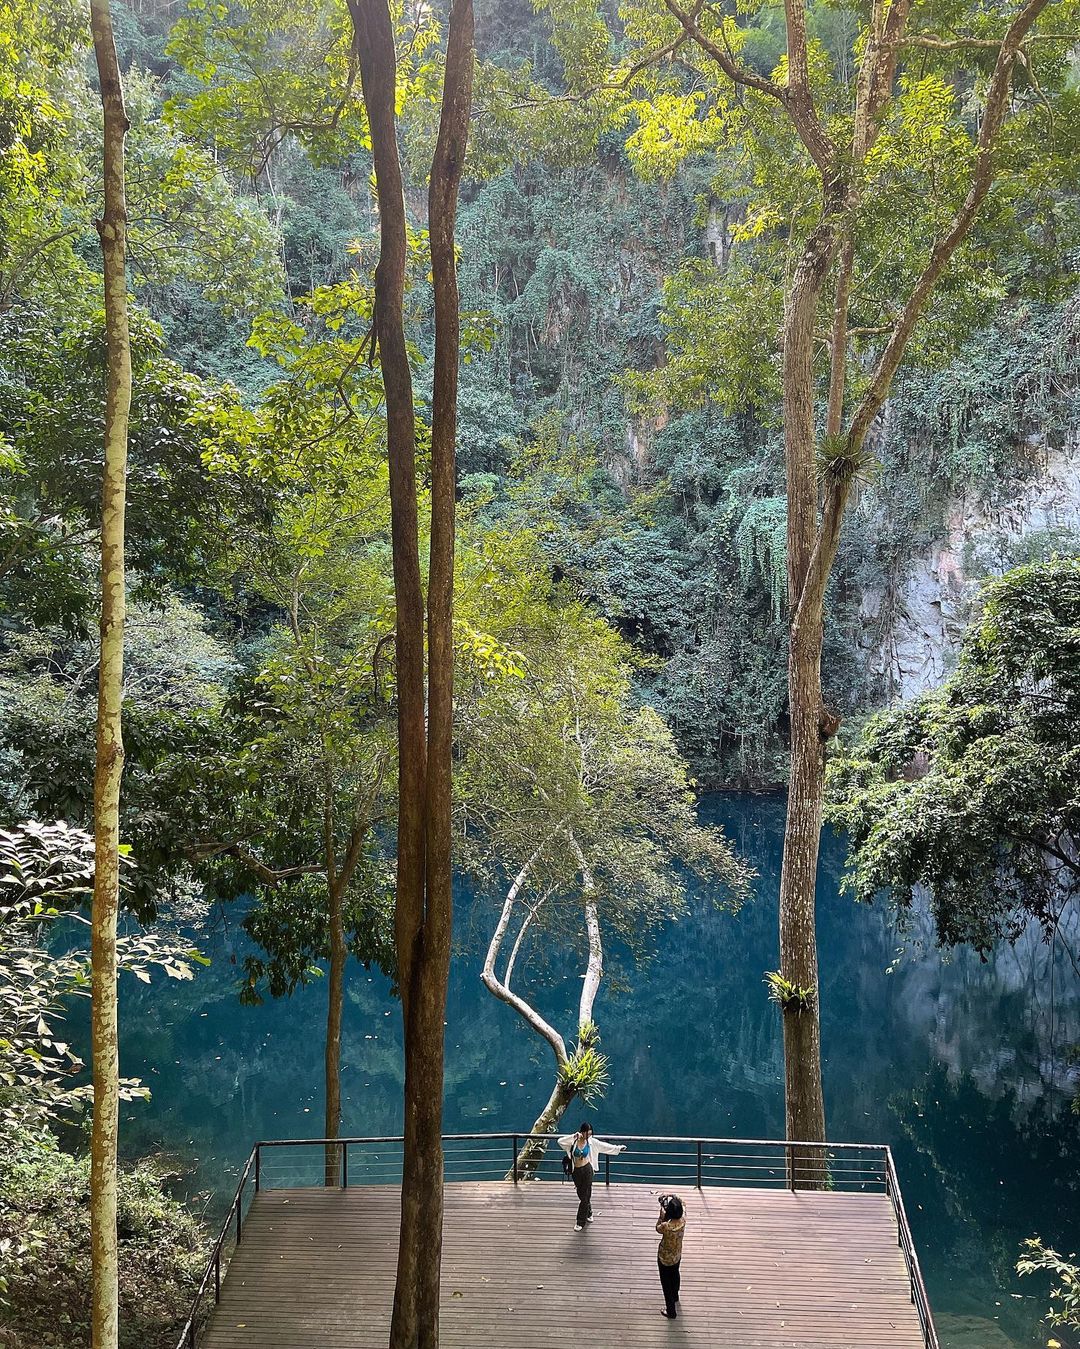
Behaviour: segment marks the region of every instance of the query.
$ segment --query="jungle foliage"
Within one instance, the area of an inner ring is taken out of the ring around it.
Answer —
[[[489,894],[505,893],[507,863],[526,864],[535,831],[573,819],[612,930],[628,941],[681,906],[669,852],[741,892],[748,878],[720,835],[696,830],[690,795],[696,785],[776,785],[787,772],[785,488],[776,356],[787,233],[763,180],[804,233],[806,166],[759,106],[705,95],[701,67],[670,62],[648,87],[586,91],[590,80],[648,40],[658,8],[601,5],[492,0],[478,6],[477,110],[458,227],[465,349],[459,408],[458,748],[455,813],[464,861]],[[309,6],[269,49],[251,45],[279,5],[221,5],[113,7],[130,102],[131,268],[135,370],[127,542],[131,567],[122,835],[131,848],[124,903],[145,921],[183,911],[194,894],[244,903],[243,925],[260,948],[240,974],[244,998],[284,995],[322,971],[330,949],[327,856],[353,855],[344,910],[350,955],[392,971],[394,665],[381,380],[371,364],[373,232],[370,149],[350,70],[346,5]],[[89,824],[97,669],[93,645],[104,343],[93,223],[101,204],[96,93],[78,6],[33,0],[0,12],[0,827],[31,819]],[[974,539],[971,573],[1024,565],[987,590],[984,613],[944,691],[846,736],[832,774],[834,817],[854,839],[852,884],[862,899],[890,887],[902,911],[928,885],[943,941],[989,946],[1034,914],[1054,936],[1074,838],[1076,564],[1080,542],[1064,532],[1028,539],[1014,555]],[[900,375],[874,447],[878,467],[849,512],[828,597],[824,676],[828,704],[845,717],[879,705],[878,656],[907,567],[958,499],[992,505],[1028,479],[1074,434],[1078,411],[1074,92],[1027,212],[1019,191],[997,202],[986,227],[1009,243],[994,269],[977,240]],[[426,505],[433,338],[420,191],[433,140],[440,5],[419,21],[402,62],[403,139],[411,217],[406,320],[420,416],[419,488]],[[44,1121],[68,1051],[52,1020],[63,996],[81,993],[86,971],[47,955],[50,915],[4,913],[4,960],[24,974],[50,1036],[44,1057],[31,1027],[1,1064],[4,1108]],[[907,164],[901,185],[865,225],[879,249],[942,149],[914,140],[918,124],[949,138],[965,115],[933,70],[909,84],[888,151]],[[815,75],[840,120],[854,69],[858,16],[823,0],[809,8]],[[555,896],[534,928],[582,955],[580,862],[563,833],[538,881]],[[81,1196],[84,1174],[45,1143],[12,1157],[4,1221],[27,1223],[13,1186]],[[768,78],[783,64],[783,16],[767,3],[724,25],[748,69]],[[866,285],[868,340],[928,236],[921,227]],[[136,1177],[134,1232],[177,1248],[182,1281],[189,1234]],[[583,749],[602,756],[609,795],[585,782]],[[1006,156],[1019,177],[1038,108]],[[587,704],[588,747],[567,739],[576,708]],[[530,794],[543,767],[562,813]],[[34,1059],[51,1087],[18,1078]]]
[[[89,1162],[60,1149],[53,1135],[17,1134],[5,1139],[0,1156],[0,1332],[14,1349],[90,1349],[88,1308],[90,1277],[88,1208]],[[206,1232],[185,1206],[168,1193],[169,1167],[147,1161],[120,1171],[118,1211],[121,1327],[119,1342],[123,1349],[173,1349],[181,1333],[205,1260]]]
[[[849,889],[865,903],[887,890],[903,913],[911,910],[918,893],[928,893],[942,944],[968,943],[986,953],[1002,938],[1014,938],[1032,916],[1038,920],[1050,941],[1066,940],[1058,925],[1080,877],[1074,841],[1077,835],[1078,712],[1080,708],[1080,561],[1059,560],[1018,567],[986,585],[981,618],[966,636],[956,670],[939,691],[872,718],[854,743],[845,744],[829,766],[830,818],[850,839]]]

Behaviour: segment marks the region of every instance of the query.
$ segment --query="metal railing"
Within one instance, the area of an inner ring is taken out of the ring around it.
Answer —
[[[910,1281],[910,1294],[922,1327],[925,1349],[940,1349],[890,1150],[881,1144],[816,1143],[777,1140],[605,1135],[607,1141],[627,1145],[619,1156],[603,1155],[602,1182],[709,1187],[744,1187],[795,1190],[808,1189],[885,1195],[891,1203]],[[210,1289],[217,1304],[228,1262],[243,1236],[245,1200],[260,1190],[326,1185],[329,1176],[335,1189],[401,1183],[404,1139],[400,1136],[265,1140],[253,1145],[176,1349],[196,1349],[198,1335],[210,1312]],[[555,1144],[555,1134],[486,1133],[443,1135],[444,1175],[448,1182],[505,1180],[514,1184],[563,1179],[562,1152]]]
[[[258,1142],[252,1149],[245,1164],[231,1205],[213,1248],[201,1281],[194,1297],[190,1312],[178,1342],[178,1349],[196,1349],[198,1334],[209,1312],[207,1301],[209,1290],[213,1286],[215,1304],[220,1301],[222,1281],[227,1264],[226,1253],[230,1255],[242,1241],[245,1196],[248,1192],[249,1181],[253,1181],[253,1191],[260,1189],[260,1146]]]
[[[890,1199],[897,1220],[898,1242],[903,1251],[910,1281],[911,1298],[920,1320],[926,1349],[939,1349],[939,1343],[922,1274],[906,1214],[894,1163],[890,1149],[886,1147],[886,1192]]]

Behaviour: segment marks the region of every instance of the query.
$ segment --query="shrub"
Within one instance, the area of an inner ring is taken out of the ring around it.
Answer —
[[[33,1137],[9,1132],[0,1139],[0,1343],[7,1349],[82,1349],[90,1344],[90,1256],[89,1159],[64,1152],[49,1133]],[[147,1164],[121,1171],[118,1209],[120,1288],[120,1343],[123,1349],[174,1349],[205,1261],[207,1238],[198,1221],[175,1199],[167,1194],[162,1180]]]

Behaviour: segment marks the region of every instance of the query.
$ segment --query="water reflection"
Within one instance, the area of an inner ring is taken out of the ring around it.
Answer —
[[[1020,1239],[1035,1232],[1067,1252],[1080,1246],[1080,1122],[1064,1108],[1069,1082],[1062,1048],[1080,1039],[1080,987],[1065,952],[1047,948],[1035,934],[984,964],[967,952],[943,960],[922,922],[900,937],[884,912],[855,907],[837,893],[844,849],[831,839],[822,860],[820,923],[827,1111],[833,1138],[891,1143],[945,1346],[990,1348],[1033,1344],[1044,1291],[1012,1275]],[[606,1132],[770,1137],[783,1134],[782,1061],[777,1012],[767,1001],[760,976],[777,963],[775,920],[783,804],[773,797],[713,797],[702,810],[723,823],[761,872],[758,899],[732,919],[699,895],[684,919],[655,936],[648,964],[635,968],[624,951],[612,950],[596,1016],[612,1066],[612,1085],[598,1115]],[[320,1043],[326,991],[318,983],[286,1002],[241,1008],[234,993],[243,943],[235,929],[216,936],[213,966],[191,985],[124,986],[123,1071],[148,1081],[154,1100],[125,1108],[125,1145],[131,1154],[161,1149],[184,1160],[192,1191],[223,1191],[254,1138],[313,1135],[321,1130]],[[480,950],[492,909],[460,887],[458,941],[448,1012],[446,1130],[526,1129],[551,1086],[550,1051],[479,984]],[[360,1135],[401,1131],[400,1013],[382,976],[350,972],[343,1044],[345,1131]],[[519,968],[545,1014],[569,1032],[579,985],[576,960],[561,968],[535,951]]]

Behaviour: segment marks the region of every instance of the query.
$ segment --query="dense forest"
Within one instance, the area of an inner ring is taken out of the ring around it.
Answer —
[[[349,979],[385,976],[403,1005],[406,1194],[391,1344],[438,1344],[438,1249],[408,1265],[409,1235],[441,1218],[442,1168],[419,1144],[440,1135],[445,988],[463,954],[450,940],[451,884],[471,887],[485,989],[538,1038],[540,1094],[513,1128],[552,1135],[574,1102],[597,1103],[625,1067],[606,1051],[605,957],[634,974],[665,925],[730,917],[779,895],[780,953],[745,978],[777,1007],[786,1136],[825,1145],[815,904],[822,816],[845,840],[845,900],[883,907],[897,931],[985,959],[1033,939],[1070,966],[1062,1006],[1074,999],[1080,744],[1080,211],[1079,17],[1072,0],[968,6],[909,0],[867,6],[498,0],[446,3],[94,0],[30,0],[0,7],[0,1339],[14,1348],[175,1344],[204,1267],[207,1235],[169,1167],[125,1163],[112,1217],[99,1206],[123,1102],[148,1091],[121,1066],[103,1087],[104,986],[200,982],[217,932],[244,933],[229,995],[247,1009],[327,986],[317,1138],[338,1139],[348,1087]],[[698,805],[702,792],[790,792],[780,876]],[[1080,1334],[1080,1274],[1031,1225],[1030,1247],[1001,1253],[999,1266],[1053,1277],[1049,1334]],[[545,980],[581,980],[564,1030],[541,1011]],[[1046,1098],[1059,1121],[1080,1098],[1075,1047]],[[124,728],[108,832],[108,715]],[[823,1188],[824,1151],[790,1172],[791,1188]],[[93,1043],[63,1029],[94,987]],[[545,973],[532,993],[510,983],[519,951]],[[544,1139],[522,1147],[514,1176],[541,1166]],[[342,1162],[326,1144],[327,1185]]]

